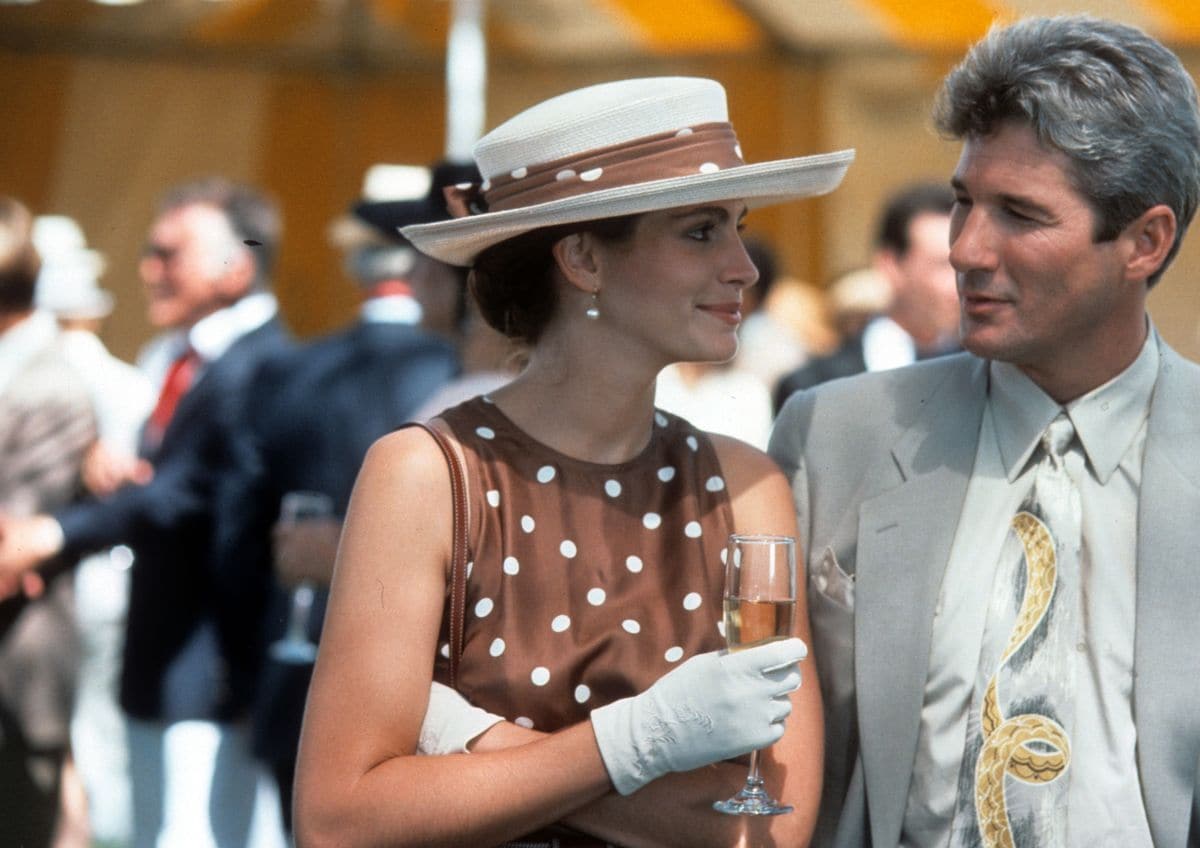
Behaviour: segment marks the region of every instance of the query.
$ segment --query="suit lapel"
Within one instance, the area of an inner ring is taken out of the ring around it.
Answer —
[[[885,492],[862,503],[859,516],[855,614],[857,708],[874,845],[895,844],[899,838],[915,752],[925,687],[934,610],[974,461],[982,412],[986,398],[986,363],[973,359],[923,401],[923,412],[895,445],[888,465],[877,470]]]
[[[1145,805],[1155,845],[1182,845],[1186,840],[1200,748],[1195,718],[1200,704],[1200,675],[1196,669],[1200,650],[1200,630],[1196,626],[1196,600],[1200,595],[1200,525],[1200,426],[1195,415],[1200,406],[1200,372],[1162,344],[1162,358],[1149,419],[1139,499],[1134,693],[1133,706],[1138,735],[1138,766]]]

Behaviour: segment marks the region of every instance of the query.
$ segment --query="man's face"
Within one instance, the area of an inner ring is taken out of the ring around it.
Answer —
[[[901,279],[899,288],[906,293],[908,300],[916,304],[929,315],[940,334],[952,334],[956,332],[959,320],[959,307],[954,269],[950,262],[950,215],[924,211],[909,222],[909,250],[896,260],[896,272]]]
[[[228,304],[232,294],[230,276],[239,265],[237,253],[240,248],[223,213],[212,206],[198,204],[167,210],[152,225],[143,257],[139,266],[147,299],[148,317],[152,325],[161,329],[190,327],[205,316]]]
[[[1044,148],[1027,125],[1010,121],[988,136],[967,140],[953,180],[957,200],[952,214],[950,259],[957,272],[963,346],[980,356],[1014,363],[1060,401],[1054,387],[1069,386],[1081,393],[1114,376],[1128,361],[1114,364],[1112,350],[1126,351],[1141,341],[1130,337],[1144,332],[1145,282],[1125,280],[1126,233],[1109,242],[1094,242],[1097,216],[1070,180],[1070,162],[1063,153]]]

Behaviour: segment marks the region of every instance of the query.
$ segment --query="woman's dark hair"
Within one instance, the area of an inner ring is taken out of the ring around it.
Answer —
[[[23,312],[32,308],[36,283],[41,265],[41,261],[32,240],[33,216],[25,206],[14,198],[0,195],[0,312]]]
[[[553,245],[566,236],[576,233],[591,233],[603,241],[613,243],[623,241],[631,235],[639,214],[570,224],[534,230],[499,243],[483,251],[476,259],[469,276],[469,286],[482,315],[489,325],[513,340],[531,345],[537,342],[557,307],[558,295],[552,272],[554,268]]]

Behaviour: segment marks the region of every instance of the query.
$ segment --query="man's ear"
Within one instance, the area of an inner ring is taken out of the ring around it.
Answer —
[[[226,301],[232,303],[240,299],[250,292],[254,284],[257,266],[255,257],[251,253],[251,248],[247,246],[238,244],[232,252],[220,278],[218,286],[221,297]]]
[[[1158,204],[1145,211],[1126,227],[1121,237],[1126,240],[1129,247],[1125,265],[1125,279],[1132,281],[1145,281],[1162,267],[1174,243],[1177,230],[1177,222],[1174,212],[1164,204]]]
[[[596,240],[587,233],[572,233],[555,242],[552,248],[552,253],[559,271],[567,282],[580,291],[590,294],[599,289],[599,263],[595,252]]]

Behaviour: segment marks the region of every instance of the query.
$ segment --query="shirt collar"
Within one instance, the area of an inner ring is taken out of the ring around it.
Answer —
[[[367,299],[362,304],[360,314],[363,321],[369,323],[395,323],[413,325],[419,323],[423,316],[423,311],[419,302],[411,296],[400,294],[392,294]]]
[[[275,316],[278,310],[278,305],[274,295],[268,292],[256,292],[243,297],[234,304],[211,314],[197,322],[187,334],[187,341],[206,363],[217,359],[241,337],[265,324]]]
[[[1134,362],[1114,378],[1065,406],[1093,473],[1100,483],[1106,483],[1135,439],[1148,415],[1159,364],[1159,339],[1154,327],[1150,326],[1146,341]],[[1002,461],[1009,481],[1015,480],[1025,468],[1044,430],[1063,408],[1014,365],[992,360],[989,369],[989,401]]]
[[[8,384],[29,362],[57,339],[58,329],[56,320],[47,312],[36,310],[31,315],[0,334],[0,392],[7,388]]]

